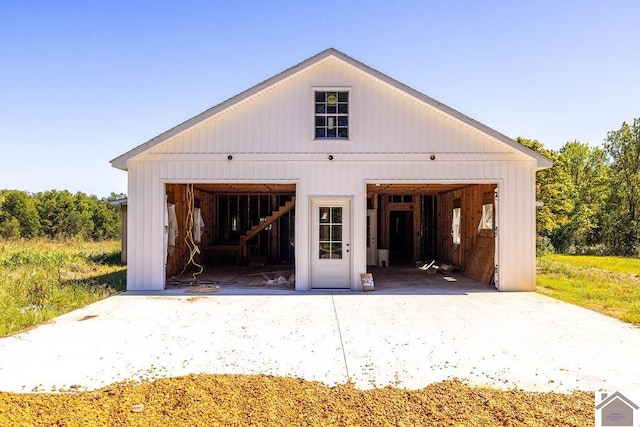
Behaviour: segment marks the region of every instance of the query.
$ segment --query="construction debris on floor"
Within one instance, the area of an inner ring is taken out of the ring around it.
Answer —
[[[439,263],[435,260],[429,261],[431,262],[426,263],[422,261],[417,261],[416,266],[418,269],[430,274],[439,273],[446,274],[448,275],[443,276],[443,279],[448,282],[455,282],[458,280],[454,277],[448,274],[459,270],[457,267],[453,265],[444,263]]]
[[[417,261],[416,264],[417,268],[424,271],[428,273],[437,273],[435,272],[448,273],[458,271],[457,267],[453,265],[445,263],[439,263],[435,260],[429,262]]]
[[[249,265],[244,267],[233,266],[229,266],[210,268],[206,269],[194,279],[191,274],[187,273],[182,276],[169,279],[166,283],[167,287],[186,288],[186,292],[200,292],[204,293],[211,292],[217,292],[221,286],[229,285],[232,286],[295,286],[295,274],[292,268],[281,268],[291,266],[273,266],[257,265],[253,266]]]

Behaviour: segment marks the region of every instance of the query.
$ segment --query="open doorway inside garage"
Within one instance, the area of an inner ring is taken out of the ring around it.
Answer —
[[[433,262],[437,265],[444,265],[451,271],[458,272],[468,278],[487,284],[493,283],[496,264],[495,247],[497,184],[471,184],[467,183],[443,184],[401,184],[373,183],[367,185],[367,209],[369,222],[375,217],[375,226],[367,226],[367,266],[404,267],[411,266],[422,267]]]
[[[189,184],[165,184],[167,208],[165,224],[166,286],[202,284],[262,285],[270,280],[275,284],[287,286],[293,288],[295,277],[293,269],[295,252],[295,184],[238,184],[234,183],[216,184],[193,183]]]

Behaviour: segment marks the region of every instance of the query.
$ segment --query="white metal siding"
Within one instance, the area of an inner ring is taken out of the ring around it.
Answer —
[[[162,252],[163,194],[165,182],[297,182],[296,227],[296,259],[297,285],[299,289],[308,289],[309,255],[308,239],[309,221],[308,202],[311,197],[352,197],[353,216],[352,239],[353,268],[352,285],[357,288],[358,274],[366,271],[366,182],[404,182],[423,183],[462,182],[493,182],[499,184],[499,217],[501,290],[535,290],[535,220],[533,162],[421,162],[357,162],[324,160],[296,162],[287,161],[271,163],[254,161],[240,162],[172,162],[168,161],[130,162],[129,213],[132,219],[129,224],[129,260],[128,281],[131,289],[162,289],[164,285],[164,257]]]
[[[514,151],[473,128],[458,121],[402,92],[368,76],[336,60],[329,59],[301,73],[295,75],[243,102],[234,106],[154,148],[149,153],[179,154],[186,153],[323,153],[329,149],[336,153],[475,153],[479,154],[498,153],[509,153]],[[313,87],[348,87],[350,91],[350,141],[313,141]]]
[[[309,197],[352,197],[352,288],[359,287],[359,274],[366,271],[366,181],[426,183],[459,182],[498,183],[500,201],[498,205],[500,285],[502,290],[535,290],[535,161],[487,135],[400,91],[342,62],[329,58],[210,118],[129,161],[128,286],[130,290],[164,288],[163,220],[164,200],[164,183],[209,182],[297,182],[296,225],[296,285],[298,289],[309,289]],[[313,87],[341,87],[350,87],[350,141],[313,141]],[[430,153],[436,153],[436,161],[427,160]],[[333,162],[326,159],[328,153],[335,155]],[[231,162],[225,160],[228,154],[235,156]]]

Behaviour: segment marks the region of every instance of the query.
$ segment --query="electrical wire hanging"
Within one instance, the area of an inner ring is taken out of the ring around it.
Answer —
[[[179,276],[185,272],[190,264],[192,264],[200,270],[192,273],[192,278],[194,283],[197,282],[197,275],[202,274],[204,267],[196,262],[194,258],[197,255],[201,253],[199,247],[195,242],[193,234],[194,220],[194,201],[195,201],[193,184],[187,184],[185,187],[185,197],[187,204],[187,213],[185,219],[185,236],[184,241],[189,251],[189,257],[182,270]]]

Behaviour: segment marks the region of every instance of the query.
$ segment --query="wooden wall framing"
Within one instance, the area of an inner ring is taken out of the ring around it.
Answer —
[[[247,193],[242,192],[242,185],[235,185],[233,193],[219,192],[213,190],[206,185],[196,185],[193,189],[195,207],[200,207],[203,220],[205,224],[204,231],[199,245],[200,253],[193,258],[200,264],[206,264],[211,260],[207,258],[207,248],[222,244],[239,246],[239,233],[235,236],[233,241],[226,241],[220,230],[230,225],[220,223],[223,219],[218,216],[218,209],[219,197],[242,198],[242,223],[240,228],[241,232],[257,224],[259,217],[266,216],[278,208],[282,201],[290,199],[296,192],[285,192],[267,193],[263,191],[257,192],[250,191],[257,186],[247,186]],[[165,189],[167,197],[167,202],[175,205],[179,233],[176,239],[176,244],[173,253],[167,257],[166,272],[166,278],[173,277],[181,273],[190,257],[189,248],[186,242],[186,221],[188,213],[187,184],[166,184]],[[275,221],[271,228],[271,235],[277,238],[271,238],[268,244],[268,251],[276,261],[280,262],[280,240],[279,235],[282,229],[290,233],[294,225],[288,224],[281,228],[280,221]],[[260,207],[260,202],[256,197],[268,198],[266,207]]]
[[[181,273],[189,259],[190,254],[186,241],[186,223],[188,211],[187,196],[187,185],[183,184],[166,184],[165,189],[168,203],[175,204],[176,214],[178,225],[178,234],[174,251],[167,259],[166,277],[169,278]],[[194,199],[196,207],[201,207],[203,220],[205,224],[204,230],[199,247],[203,248],[212,243],[213,235],[212,230],[215,230],[215,215],[205,214],[211,212],[215,212],[215,199],[212,194],[194,188]],[[195,261],[199,263],[203,261],[203,253],[195,256]]]
[[[437,196],[437,208],[438,258],[442,261],[464,268],[467,263],[478,234],[478,226],[482,217],[482,207],[485,202],[494,203],[494,192],[497,184],[474,184],[467,187],[442,193]],[[454,204],[456,200],[460,200],[461,216],[461,241],[460,245],[454,245],[451,233],[451,229]],[[492,252],[490,263],[494,264]],[[494,216],[496,212],[494,205]]]
[[[391,211],[408,211],[413,212],[413,261],[422,260],[423,256],[433,257],[440,261],[452,264],[464,269],[469,260],[478,235],[478,226],[482,217],[483,204],[494,204],[494,194],[497,184],[480,184],[452,185],[448,187],[441,185],[430,185],[416,186],[388,184],[384,188],[374,187],[382,193],[371,192],[369,196],[374,202],[370,206],[378,211],[378,249],[389,249],[391,245],[390,221]],[[461,243],[454,246],[451,231],[453,207],[461,208]],[[491,267],[494,263],[492,250],[490,256],[486,261]],[[493,230],[483,230],[483,236],[494,235]],[[406,196],[412,196],[409,202]],[[483,257],[479,262],[486,262]]]

